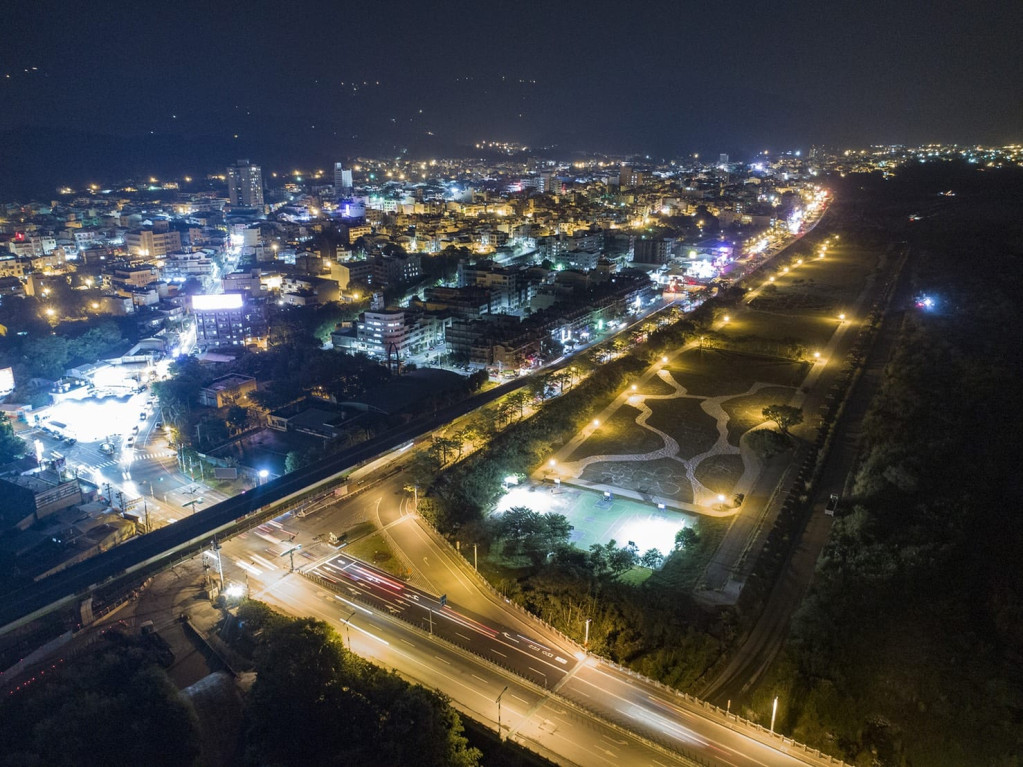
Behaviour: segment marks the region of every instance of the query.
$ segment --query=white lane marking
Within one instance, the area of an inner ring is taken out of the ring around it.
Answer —
[[[451,662],[437,655],[434,655],[435,658],[448,665],[451,665]]]

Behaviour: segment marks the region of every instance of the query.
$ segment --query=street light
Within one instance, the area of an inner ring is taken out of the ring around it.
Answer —
[[[269,475],[269,471],[265,469],[261,469],[258,473],[260,480],[259,485],[263,485]]]
[[[496,699],[498,710],[499,740],[503,738],[503,730],[501,722],[501,700],[504,694],[508,689],[507,684],[502,691]]]

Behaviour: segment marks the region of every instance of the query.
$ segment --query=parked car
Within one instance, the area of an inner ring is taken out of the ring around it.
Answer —
[[[825,514],[829,516],[834,516],[836,510],[837,510],[840,500],[839,495],[832,493],[825,507]]]

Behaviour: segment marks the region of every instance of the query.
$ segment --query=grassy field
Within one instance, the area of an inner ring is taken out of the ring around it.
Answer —
[[[701,407],[701,400],[686,398],[668,400],[651,400],[646,403],[652,412],[647,422],[652,426],[663,431],[673,437],[679,444],[679,457],[686,460],[709,449],[717,439],[715,422]]]
[[[614,415],[573,451],[568,460],[573,461],[596,455],[619,454],[641,454],[657,450],[665,446],[663,439],[654,433],[636,424],[635,419],[639,411],[627,405],[619,409]]]
[[[756,382],[787,386],[798,385],[805,376],[806,364],[724,350],[697,349],[682,357],[679,365],[672,370],[673,377],[691,394],[702,396],[719,396],[745,393]]]
[[[793,388],[779,387],[767,387],[755,393],[724,402],[722,406],[729,418],[727,426],[729,443],[738,447],[740,437],[747,431],[763,422],[762,410],[769,405],[787,403],[794,392]]]

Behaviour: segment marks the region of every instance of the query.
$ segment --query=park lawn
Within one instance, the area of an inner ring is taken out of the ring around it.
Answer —
[[[840,323],[836,316],[849,308],[844,305],[829,305],[826,311],[809,311],[791,312],[779,307],[773,307],[769,304],[760,304],[757,298],[756,308],[745,314],[742,328],[738,325],[728,328],[726,335],[747,333],[758,336],[777,340],[794,339],[803,344],[809,352],[825,346]]]
[[[576,461],[587,457],[600,455],[642,454],[664,448],[664,440],[654,433],[636,424],[635,419],[639,411],[628,405],[624,405],[572,452],[567,461]]]
[[[690,398],[677,398],[668,400],[649,400],[645,402],[652,412],[647,421],[649,425],[666,433],[678,442],[679,448],[678,456],[685,461],[711,448],[718,438],[715,420],[701,408],[702,400]]]
[[[759,425],[765,421],[762,412],[764,408],[774,404],[787,404],[794,392],[793,388],[786,387],[767,387],[753,394],[745,395],[723,402],[722,407],[729,417],[727,425],[729,443],[737,447],[741,436],[749,430]]]
[[[805,364],[781,359],[725,350],[707,349],[695,349],[683,356],[672,370],[672,374],[676,381],[685,388],[689,394],[706,397],[744,394],[756,382],[787,386],[798,386],[805,376]]]

